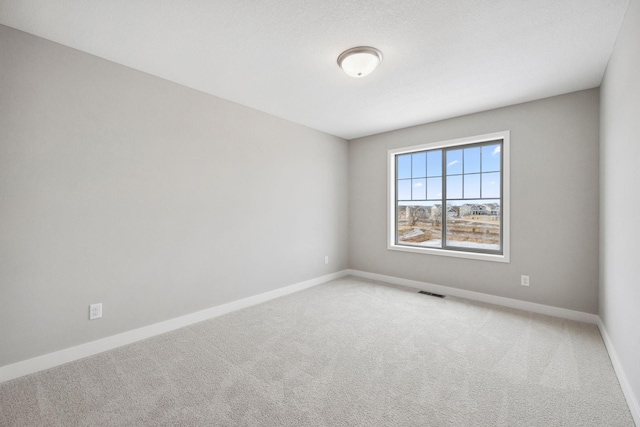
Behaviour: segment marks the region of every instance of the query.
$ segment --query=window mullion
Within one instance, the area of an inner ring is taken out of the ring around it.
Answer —
[[[395,157],[395,175],[394,179],[395,193],[395,217],[394,238],[395,244],[399,244],[399,240],[398,237],[399,233],[398,228],[398,216],[399,212],[398,208],[399,202],[398,183],[399,179],[399,157],[397,154]]]
[[[441,204],[442,202],[441,211],[441,245],[442,249],[446,249],[446,198],[447,184],[446,157],[448,150],[446,149],[442,149],[442,197]]]
[[[480,179],[479,178],[480,186],[479,193],[480,199],[483,199],[483,156],[486,145],[482,145],[480,149],[480,171],[479,175]]]

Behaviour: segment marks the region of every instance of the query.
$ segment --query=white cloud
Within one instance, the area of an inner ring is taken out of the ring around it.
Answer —
[[[497,146],[496,146],[492,153],[493,156],[497,155],[501,150],[501,146],[499,145]]]
[[[458,160],[454,160],[450,162],[447,165],[447,167],[450,167],[460,162]]]
[[[420,182],[418,182],[414,184],[414,187],[421,187],[424,185]]]

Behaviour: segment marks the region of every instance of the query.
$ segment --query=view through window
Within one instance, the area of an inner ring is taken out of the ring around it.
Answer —
[[[504,169],[503,154],[505,142],[504,137],[490,140],[415,150],[394,152],[392,160],[395,173],[393,178],[395,211],[393,221],[393,245],[502,255],[504,234],[503,207]]]

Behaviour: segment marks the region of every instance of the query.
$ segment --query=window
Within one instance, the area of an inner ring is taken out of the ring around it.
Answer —
[[[509,257],[509,131],[492,134],[390,150],[388,154],[389,169],[389,249],[394,250],[507,262]]]

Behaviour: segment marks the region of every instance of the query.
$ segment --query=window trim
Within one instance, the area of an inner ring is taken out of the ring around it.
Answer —
[[[414,146],[397,148],[388,150],[387,159],[387,191],[388,195],[387,204],[387,249],[397,251],[471,259],[509,263],[510,259],[510,130],[444,141],[433,142]],[[427,150],[447,148],[469,144],[486,142],[499,139],[503,140],[502,151],[502,200],[501,204],[502,216],[502,254],[495,254],[457,250],[399,245],[395,243],[396,219],[396,155],[405,154]]]

